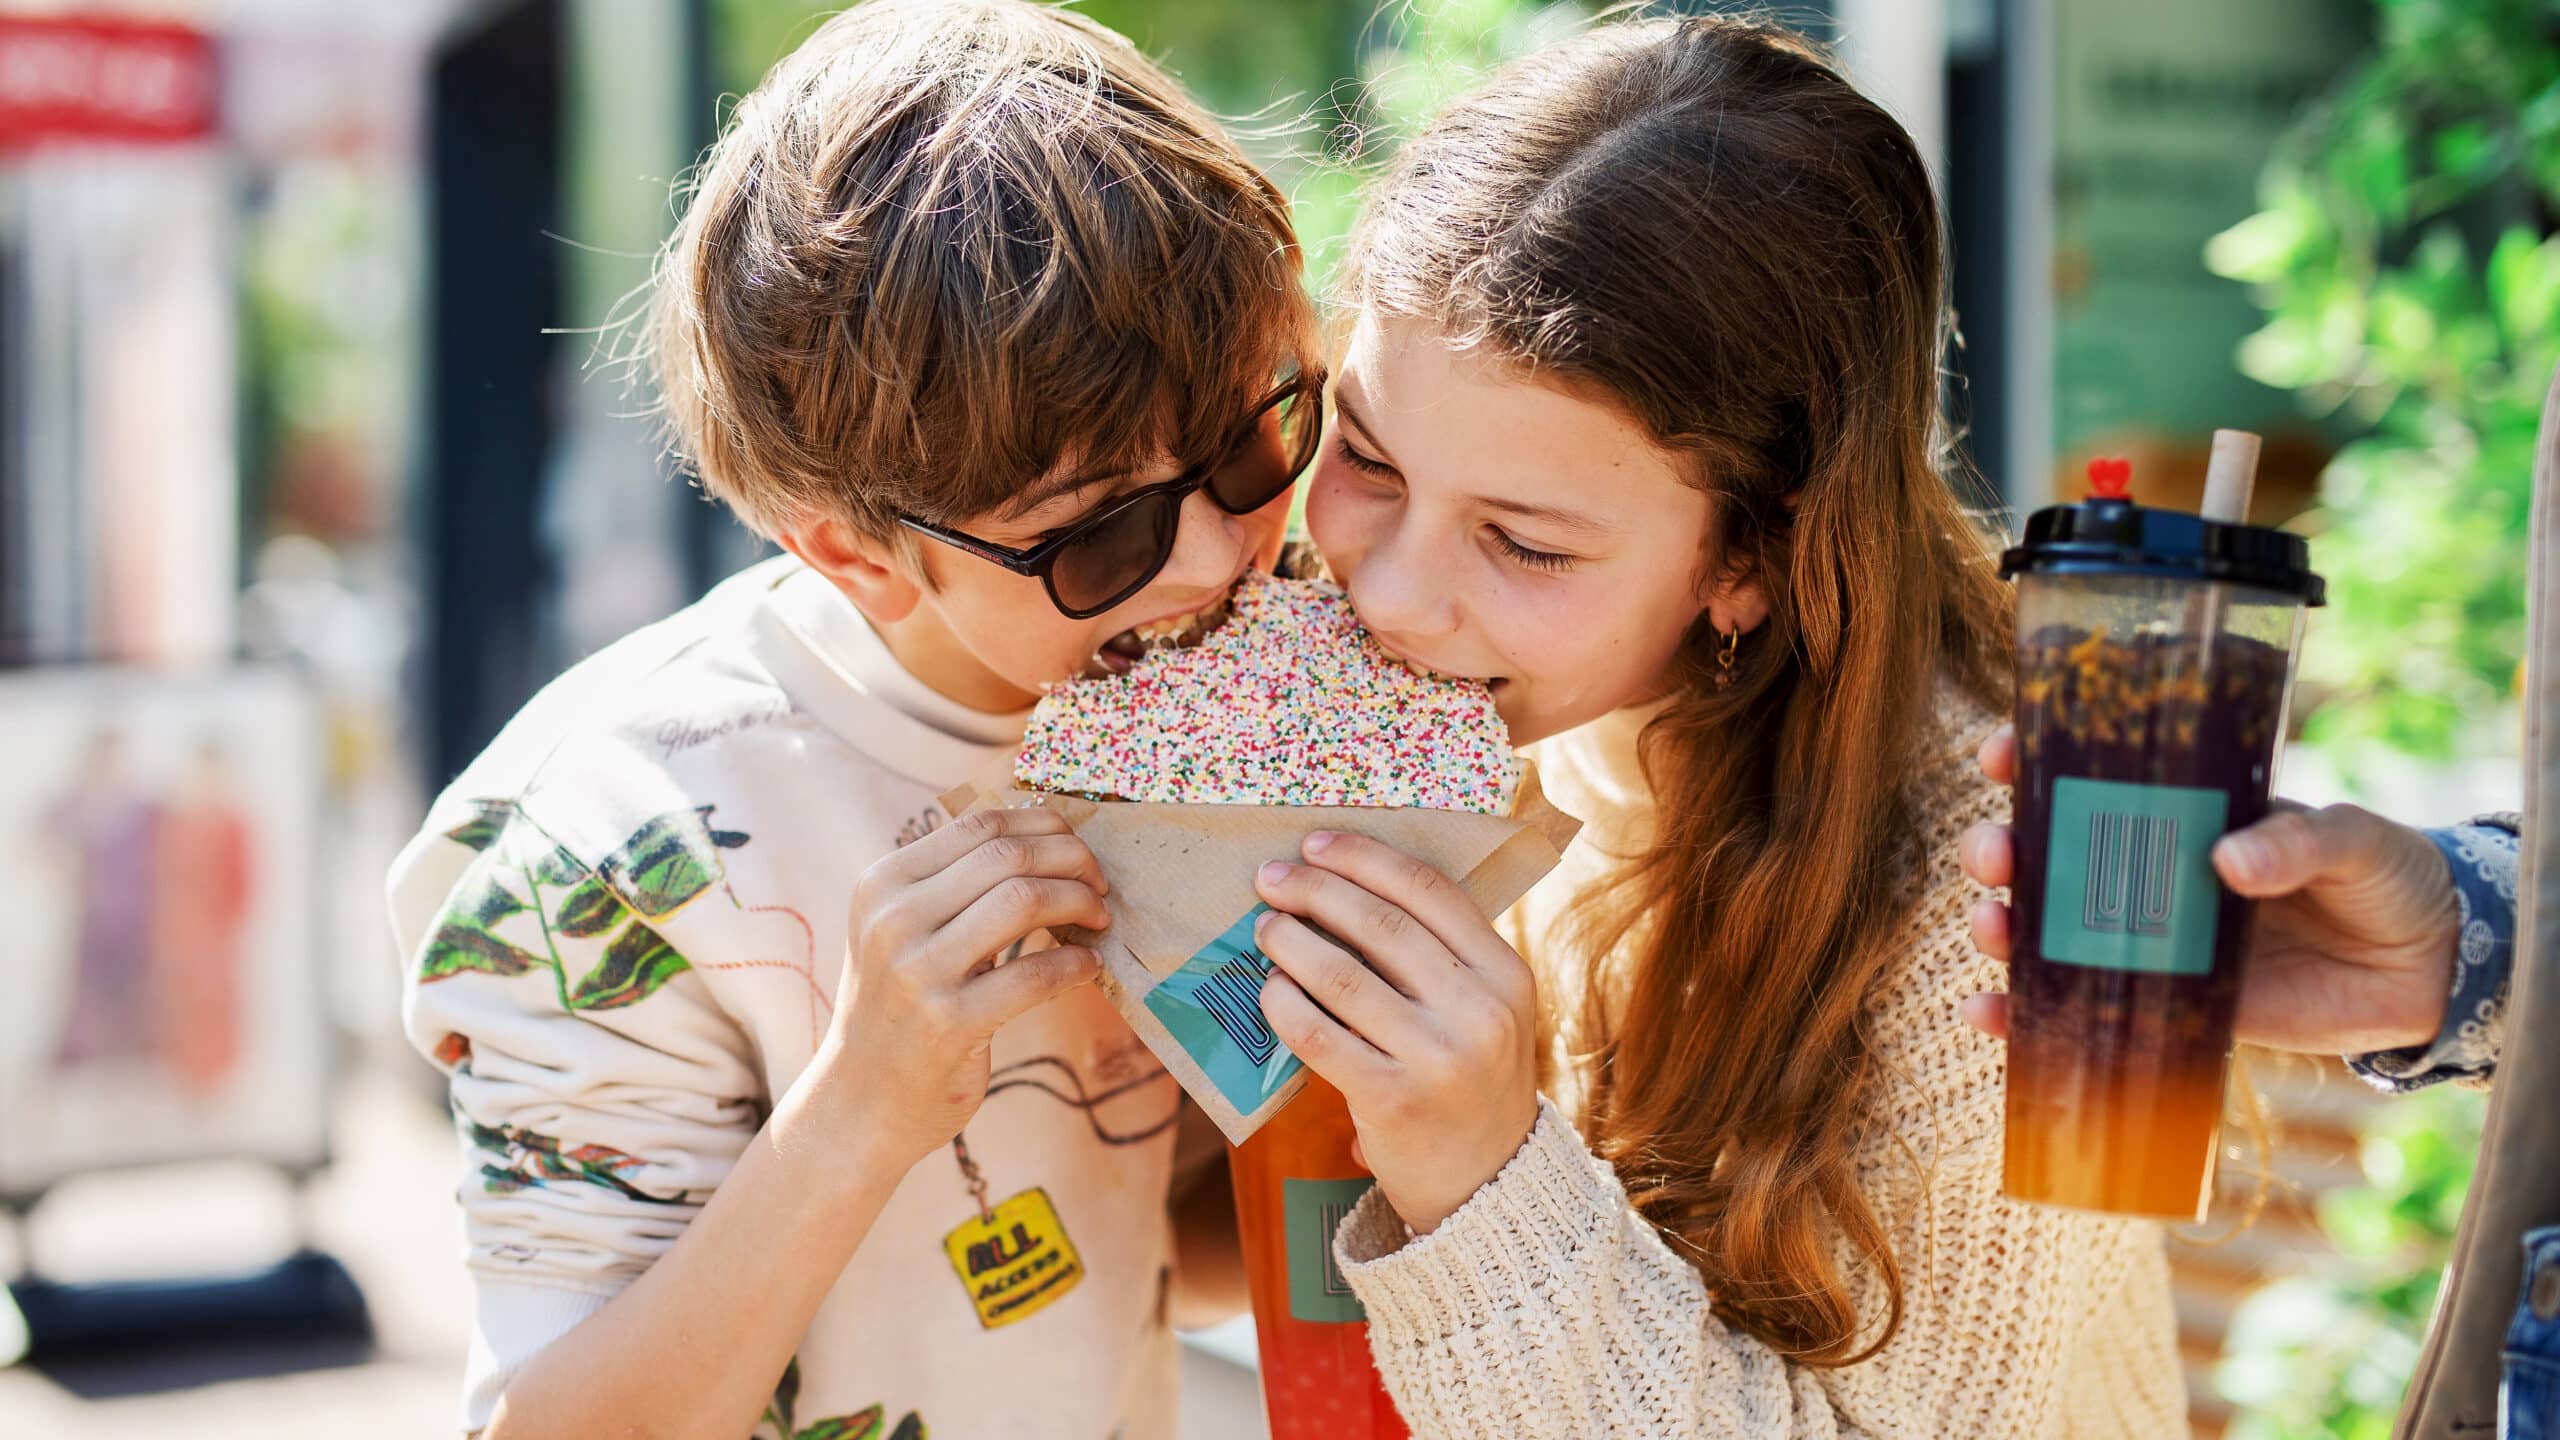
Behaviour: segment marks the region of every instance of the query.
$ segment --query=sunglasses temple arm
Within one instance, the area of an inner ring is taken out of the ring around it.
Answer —
[[[1039,550],[1018,551],[984,541],[961,532],[947,529],[924,521],[901,517],[901,523],[909,529],[974,557],[997,565],[1018,574],[1033,574],[1036,568]]]

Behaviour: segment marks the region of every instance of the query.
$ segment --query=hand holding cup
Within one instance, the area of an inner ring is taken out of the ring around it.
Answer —
[[[2216,875],[2232,890],[2259,902],[2235,1023],[2235,1039],[2278,1050],[2352,1054],[2426,1043],[2442,1023],[2457,938],[2458,913],[2448,866],[2438,849],[2419,832],[2346,804],[2315,810],[2280,800],[2267,818],[2222,838],[2211,854]],[[1961,841],[1962,868],[1979,884],[2003,888],[2014,876],[2014,833],[2008,824],[1985,823],[1970,830]],[[2005,900],[1982,901],[1971,916],[1973,941],[1986,955],[2007,962],[2012,950],[2013,916]],[[1982,745],[1978,760],[1987,778],[2014,785],[2018,755],[2014,729],[2003,725]],[[1987,993],[1966,1001],[1964,1018],[1989,1034],[2006,1036],[2006,997]]]

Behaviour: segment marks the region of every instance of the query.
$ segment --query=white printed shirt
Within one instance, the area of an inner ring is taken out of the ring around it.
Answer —
[[[439,799],[390,875],[409,1039],[450,1077],[476,1311],[462,1426],[481,1429],[509,1381],[544,1347],[596,1311],[677,1241],[817,1048],[837,998],[853,883],[871,862],[941,822],[940,793],[1001,772],[1024,719],[966,711],[916,682],[826,579],[785,557],[742,571],[697,604],[594,655],[545,688]],[[807,1330],[755,1440],[921,1440],[921,1436],[1160,1440],[1171,1434],[1175,1352],[1165,1313],[1172,1252],[1166,1202],[1179,1089],[1095,990],[1086,987],[1023,1017],[995,1037],[991,1095],[963,1136],[995,1214],[984,1222],[955,1148],[929,1155],[904,1178]]]

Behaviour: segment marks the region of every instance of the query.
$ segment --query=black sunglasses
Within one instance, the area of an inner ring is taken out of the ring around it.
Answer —
[[[1259,510],[1284,496],[1314,458],[1321,430],[1323,375],[1295,375],[1251,410],[1221,455],[1172,479],[1124,494],[1027,549],[1002,546],[904,514],[897,518],[909,529],[1018,574],[1041,579],[1055,607],[1069,619],[1083,619],[1104,613],[1144,588],[1162,569],[1174,549],[1182,506],[1193,492],[1203,490],[1226,513],[1240,516]]]

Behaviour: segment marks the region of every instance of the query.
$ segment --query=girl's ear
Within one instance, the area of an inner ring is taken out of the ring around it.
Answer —
[[[1761,626],[1768,619],[1769,609],[1764,592],[1756,581],[1743,578],[1716,588],[1710,595],[1706,608],[1709,621],[1720,634],[1740,633],[1747,634]]]
[[[903,620],[915,610],[921,599],[922,585],[896,544],[861,534],[843,521],[831,517],[819,519],[779,535],[779,544],[824,576],[876,625],[891,625]]]

